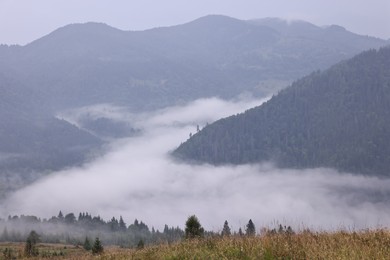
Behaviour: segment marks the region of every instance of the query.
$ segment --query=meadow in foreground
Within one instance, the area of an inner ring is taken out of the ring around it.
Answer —
[[[114,247],[106,247],[101,255],[93,255],[79,247],[48,245],[38,245],[40,255],[28,259],[40,259],[44,258],[57,259],[388,259],[390,255],[390,231],[383,229],[354,232],[339,231],[335,232],[313,232],[305,231],[295,234],[286,233],[280,234],[274,234],[270,233],[259,236],[240,236],[218,237],[185,240],[181,242],[172,244],[163,244],[156,246],[148,246],[141,249],[129,249]],[[11,248],[13,256],[23,260],[23,244],[2,244],[0,248],[3,253],[0,259],[8,259],[4,253],[5,248]]]

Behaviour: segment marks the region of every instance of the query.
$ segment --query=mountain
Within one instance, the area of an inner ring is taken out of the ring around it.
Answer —
[[[265,103],[244,113],[226,118],[207,126],[175,150],[173,154],[179,158],[215,164],[234,164],[257,163],[269,161],[275,162],[279,167],[303,168],[322,167],[329,167],[348,172],[390,176],[390,159],[390,83],[390,46],[379,50],[367,51],[349,60],[340,63],[322,72],[316,72],[295,82]]]
[[[131,123],[115,122],[109,118],[97,116],[83,119],[79,125],[56,118],[63,112],[101,104],[125,107],[137,112],[179,104],[199,98],[217,96],[228,99],[247,91],[256,96],[267,96],[280,90],[299,77],[305,75],[315,69],[322,69],[366,49],[379,47],[386,44],[385,40],[355,35],[343,29],[322,28],[311,25],[297,29],[293,25],[279,28],[269,21],[265,23],[239,20],[230,17],[213,15],[204,17],[182,25],[135,32],[131,31],[122,31],[101,23],[72,24],[63,27],[25,46],[12,46],[0,45],[0,143],[0,177],[2,181],[11,175],[26,179],[27,175],[37,172],[44,173],[82,163],[92,153],[108,140],[138,134],[140,129],[133,129]]]
[[[102,141],[89,133],[78,128],[63,120],[57,119],[35,104],[43,102],[41,96],[25,87],[22,83],[17,80],[11,79],[0,73],[0,94],[2,101],[0,104],[0,175],[0,197],[10,191],[18,188],[37,179],[39,177],[52,171],[58,170],[71,165],[79,165],[87,160],[91,152],[100,149]]]
[[[54,111],[99,103],[111,103],[129,106],[135,110],[153,109],[184,102],[203,97],[218,96],[225,98],[232,98],[244,92],[250,92],[257,96],[264,96],[283,88],[294,80],[307,74],[316,69],[324,69],[339,61],[350,57],[366,49],[377,48],[386,44],[385,40],[356,35],[344,30],[335,30],[317,27],[313,25],[301,26],[298,31],[293,25],[280,29],[271,22],[264,23],[249,21],[243,21],[224,16],[212,15],[181,25],[136,32],[119,30],[101,23],[72,24],[59,29],[23,47],[0,48],[0,71],[7,71],[9,75],[28,83],[30,89],[39,90],[45,97],[47,108]]]

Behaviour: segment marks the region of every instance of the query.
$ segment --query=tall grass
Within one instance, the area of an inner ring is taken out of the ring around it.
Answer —
[[[390,259],[390,232],[385,230],[368,231],[348,232],[340,231],[332,233],[324,232],[304,232],[297,234],[268,234],[254,237],[238,236],[209,238],[194,240],[189,240],[170,245],[164,245],[148,247],[141,250],[108,250],[105,255],[100,256],[98,259],[202,259]]]
[[[380,230],[370,230],[355,232],[347,232],[343,231],[331,232],[313,232],[305,231],[297,234],[281,233],[274,234],[268,233],[264,235],[253,237],[242,236],[218,237],[200,239],[186,240],[182,242],[173,244],[164,244],[156,246],[149,246],[139,250],[135,249],[125,249],[114,247],[105,248],[103,255],[95,256],[81,249],[70,251],[64,251],[64,256],[49,257],[52,259],[105,259],[109,260],[114,259],[169,259],[173,260],[178,259],[390,259],[390,231],[382,229]],[[40,259],[41,257],[30,259]]]

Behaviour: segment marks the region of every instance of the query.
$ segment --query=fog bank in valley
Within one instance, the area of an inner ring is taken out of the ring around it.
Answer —
[[[214,98],[198,100],[181,107],[173,107],[142,114],[131,114],[124,108],[117,108],[103,105],[66,112],[66,116],[77,121],[77,117],[86,112],[97,115],[102,114],[118,120],[130,121],[135,127],[142,130],[142,134],[135,137],[117,140],[111,143],[107,153],[102,157],[80,168],[75,168],[54,173],[43,179],[10,195],[3,205],[1,214],[4,216],[17,214],[34,215],[45,218],[57,215],[60,209],[65,213],[87,212],[108,219],[122,215],[126,222],[130,224],[136,217],[151,226],[161,229],[164,224],[183,227],[185,220],[189,215],[196,214],[206,229],[221,230],[224,221],[228,220],[233,229],[243,228],[251,217],[257,227],[268,226],[272,227],[277,222],[298,227],[305,227],[322,229],[379,227],[390,223],[390,180],[340,173],[331,169],[308,169],[304,170],[278,169],[270,163],[255,165],[227,166],[191,165],[175,161],[168,154],[188,138],[190,133],[196,133],[196,125],[203,126],[222,117],[237,113],[261,103],[265,100],[241,100],[229,102]]]

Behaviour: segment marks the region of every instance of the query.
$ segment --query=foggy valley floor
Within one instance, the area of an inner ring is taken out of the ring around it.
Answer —
[[[343,173],[330,169],[278,169],[270,163],[234,166],[214,166],[206,164],[195,165],[182,163],[172,159],[168,153],[188,138],[190,133],[195,133],[198,125],[202,128],[206,124],[224,116],[240,112],[261,103],[265,100],[246,100],[231,102],[214,99],[202,99],[180,107],[173,107],[144,114],[136,115],[117,109],[115,116],[131,119],[137,127],[143,129],[142,134],[138,136],[113,142],[108,154],[89,164],[54,173],[10,195],[2,204],[1,213],[4,219],[9,215],[33,215],[42,218],[49,218],[57,215],[60,210],[67,213],[88,212],[93,215],[98,215],[107,220],[121,215],[127,223],[139,218],[150,226],[162,230],[165,224],[172,226],[180,225],[188,216],[195,214],[201,219],[207,230],[219,231],[222,222],[228,220],[233,230],[242,229],[250,217],[259,226],[268,226],[276,222],[290,225],[294,228],[301,226],[323,230],[336,230],[340,227],[363,229],[388,226],[390,222],[389,196],[390,192],[390,180],[381,178]]]

